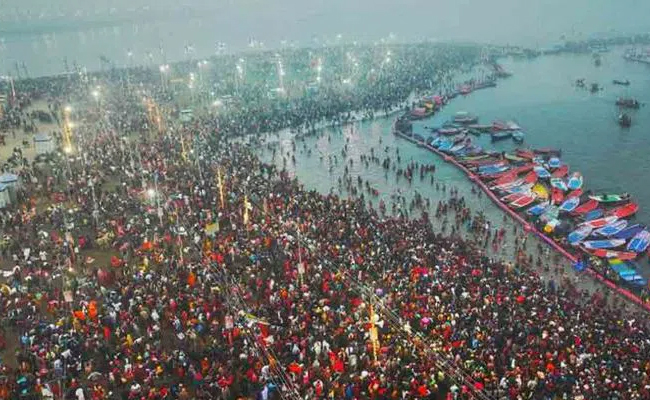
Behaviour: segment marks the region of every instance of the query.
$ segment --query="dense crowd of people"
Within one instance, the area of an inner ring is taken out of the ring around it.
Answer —
[[[40,398],[103,399],[473,399],[650,399],[650,361],[647,319],[600,292],[586,293],[566,282],[560,286],[546,284],[523,256],[516,265],[499,261],[475,241],[435,232],[428,217],[392,216],[369,206],[362,196],[348,200],[307,190],[275,166],[261,162],[252,150],[228,135],[291,125],[286,107],[262,119],[254,108],[216,119],[205,116],[184,127],[170,123],[160,131],[153,129],[138,96],[116,95],[101,105],[78,109],[74,151],[40,162],[21,163],[12,206],[0,214],[4,236],[2,254],[6,284],[0,289],[0,312],[6,348],[1,357],[0,399]],[[366,98],[377,102],[342,103],[332,95],[297,102],[295,125],[302,125],[360,108],[379,109],[385,91],[396,93],[385,104],[402,103],[415,88],[409,77],[432,76],[418,49],[408,48],[396,57],[395,79],[367,88]],[[454,212],[457,224],[471,224],[463,201],[455,198],[435,212]],[[404,161],[399,167],[411,175],[419,171]],[[54,92],[42,89],[52,104],[58,101]],[[449,61],[462,53],[447,49]],[[136,134],[122,135],[131,126]]]

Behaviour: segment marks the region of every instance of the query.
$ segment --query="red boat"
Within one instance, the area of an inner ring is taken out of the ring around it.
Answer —
[[[552,176],[556,178],[561,178],[565,177],[568,173],[569,169],[568,165],[564,164],[562,165],[552,173]]]
[[[624,218],[630,216],[634,214],[638,211],[639,207],[637,203],[631,202],[624,205],[611,210],[606,215],[612,215],[617,216],[620,220],[620,218]]]
[[[520,150],[516,150],[516,155],[523,158],[528,158],[526,159],[532,160],[535,156],[534,152],[530,150],[526,150],[518,149]]]
[[[534,171],[530,171],[524,178],[524,182],[528,184],[532,184],[536,183],[538,178],[536,173]]]
[[[604,249],[597,249],[588,251],[588,250],[584,249],[595,256],[603,258],[614,258],[619,259],[624,261],[627,260],[632,260],[636,258],[638,254],[634,252],[629,252],[619,251]]]
[[[523,193],[512,193],[500,199],[504,202],[508,203],[515,202],[520,199],[524,197],[528,197],[529,196]]]
[[[572,213],[572,214],[577,215],[582,215],[594,210],[597,208],[599,203],[595,200],[591,199],[586,202],[575,209]]]
[[[513,181],[517,178],[518,173],[514,170],[510,170],[503,173],[495,180],[491,183],[495,186],[497,186],[509,183]]]
[[[582,189],[577,189],[567,194],[566,198],[580,197],[583,193]]]
[[[556,204],[561,204],[564,200],[565,195],[563,191],[553,186],[551,198],[553,203]]]
[[[510,206],[517,209],[520,208],[527,206],[534,202],[536,198],[535,196],[525,195],[510,203]]]

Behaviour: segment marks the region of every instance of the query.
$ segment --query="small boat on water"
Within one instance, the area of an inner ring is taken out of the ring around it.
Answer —
[[[567,242],[571,245],[575,245],[582,241],[590,235],[593,229],[593,228],[589,226],[584,225],[580,226],[569,234],[567,237]]]
[[[618,107],[622,108],[633,109],[638,109],[640,108],[640,104],[636,99],[630,98],[618,98],[615,103]]]
[[[625,239],[625,240],[633,238],[634,236],[645,229],[645,226],[640,224],[634,224],[636,225],[629,226],[623,230],[613,236],[614,238],[621,239]]]
[[[527,193],[527,194],[531,193],[532,184],[523,184],[521,185],[515,186],[505,190],[509,193]]]
[[[586,221],[590,221],[598,219],[604,217],[604,210],[599,208],[596,209],[591,211],[590,211],[583,216],[583,220]]]
[[[536,171],[529,171],[524,178],[524,182],[533,184],[536,183],[538,178],[536,173],[534,172]]]
[[[563,212],[570,212],[574,210],[579,204],[581,200],[577,197],[573,197],[567,199],[560,205],[559,210]]]
[[[611,224],[605,226],[594,231],[593,234],[598,236],[609,237],[618,233],[627,227],[629,221],[625,220],[619,220]]]
[[[450,128],[441,128],[437,130],[437,133],[441,135],[448,136],[464,133],[465,129],[452,127]]]
[[[603,258],[625,260],[632,260],[636,258],[638,254],[634,252],[629,252],[612,250],[606,249],[594,249],[589,253],[597,257]]]
[[[491,134],[491,140],[494,141],[498,141],[507,139],[511,137],[512,136],[512,132],[506,131],[501,131],[499,132],[495,132]]]
[[[549,206],[551,204],[547,201],[538,204],[526,210],[526,213],[532,216],[538,216],[542,214]]]
[[[587,249],[608,249],[615,248],[621,246],[625,244],[625,240],[617,239],[606,239],[602,240],[598,240],[586,241],[582,242],[582,246]]]
[[[517,156],[531,160],[535,157],[535,153],[533,151],[529,150],[521,149],[517,149],[516,152]]]
[[[535,193],[538,198],[546,200],[549,198],[549,194],[548,190],[543,184],[539,183],[536,183],[531,190],[534,194]]]
[[[552,176],[555,178],[564,178],[568,173],[569,169],[568,165],[564,164],[563,164],[554,171],[553,170]]]
[[[518,200],[523,197],[525,197],[528,195],[525,193],[512,193],[501,198],[501,201],[508,203],[514,202]]]
[[[581,173],[579,172],[574,172],[569,179],[567,183],[567,187],[572,190],[576,190],[581,188],[583,184],[583,177]]]
[[[564,191],[560,189],[557,187],[553,187],[551,193],[551,199],[553,203],[557,205],[561,204],[564,200],[565,196]]]
[[[534,152],[537,154],[548,155],[560,156],[561,154],[561,150],[550,148],[539,148],[534,150]]]
[[[576,189],[567,194],[566,198],[575,198],[573,197],[579,198],[581,197],[583,193],[582,189]]]
[[[624,218],[633,215],[638,211],[639,207],[637,203],[631,202],[629,203],[611,210],[606,214],[610,215],[614,215],[620,218]]]
[[[480,132],[487,132],[491,130],[492,130],[493,126],[491,125],[490,125],[471,124],[467,125],[467,128]]]
[[[516,131],[522,129],[519,125],[512,121],[505,122],[501,121],[494,121],[492,125],[492,130],[497,131]]]
[[[589,226],[593,229],[597,229],[613,223],[617,221],[618,219],[617,217],[613,216],[609,216],[607,217],[599,218],[584,222],[584,223],[580,225]]]
[[[574,215],[584,215],[596,209],[599,205],[598,201],[591,199],[577,207],[573,212]]]
[[[628,86],[630,85],[630,81],[626,79],[626,80],[613,79],[613,84],[617,85]]]
[[[632,251],[638,253],[644,252],[648,248],[650,244],[650,232],[644,229],[636,234],[628,244],[627,246],[627,250]]]
[[[552,187],[556,188],[564,192],[565,192],[569,189],[563,179],[554,177],[550,179],[550,183]]]
[[[627,193],[618,194],[614,194],[604,193],[605,194],[593,195],[589,196],[589,198],[603,204],[616,204],[625,202],[630,199],[630,195]]]
[[[535,166],[533,170],[534,170],[538,177],[542,179],[549,178],[551,177],[551,175],[548,170],[541,166]]]
[[[461,124],[473,124],[477,122],[478,121],[478,117],[469,113],[465,111],[460,111],[455,114],[453,118],[453,122]]]
[[[561,166],[561,162],[559,158],[555,157],[551,157],[548,162],[548,167],[552,169],[555,169],[560,167]]]
[[[537,198],[533,195],[528,194],[510,203],[510,206],[516,209],[522,208],[527,206],[533,203],[536,199]]]
[[[523,184],[523,180],[519,179],[514,181],[495,186],[490,187],[491,190],[509,191],[511,189],[519,186]]]
[[[524,162],[529,160],[526,158],[511,154],[510,153],[506,153],[505,155],[504,153],[504,158],[512,162]]]
[[[512,134],[512,138],[515,143],[523,143],[524,141],[525,135],[524,133],[520,131],[517,131]]]
[[[624,113],[623,113],[619,115],[618,120],[619,125],[623,127],[630,127],[632,122],[631,118],[628,114]]]

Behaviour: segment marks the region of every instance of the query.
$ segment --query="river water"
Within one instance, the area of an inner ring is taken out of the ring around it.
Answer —
[[[434,118],[417,122],[413,130],[427,137],[426,126],[439,126],[458,111],[469,111],[480,116],[480,123],[489,123],[494,120],[516,120],[527,134],[523,147],[554,147],[562,150],[562,160],[570,165],[572,171],[581,171],[585,179],[585,188],[594,190],[628,191],[642,207],[635,220],[650,223],[650,180],[645,176],[650,170],[650,158],[646,155],[650,147],[650,110],[647,106],[632,112],[633,124],[628,130],[619,127],[616,119],[619,112],[614,103],[618,96],[632,96],[643,102],[650,102],[650,77],[648,66],[627,62],[621,58],[623,48],[602,55],[602,65],[596,68],[591,55],[564,55],[543,57],[532,60],[503,60],[504,67],[513,73],[513,77],[500,81],[497,88],[478,91],[468,96],[456,98]],[[433,213],[438,200],[448,198],[449,191],[436,190],[427,177],[423,182],[416,176],[410,186],[403,178],[397,182],[393,172],[386,175],[381,166],[371,164],[367,167],[358,161],[361,154],[369,155],[372,148],[381,159],[388,154],[394,161],[398,147],[403,167],[409,161],[436,165],[435,182],[457,188],[474,211],[482,210],[495,225],[511,228],[514,224],[485,196],[479,197],[471,193],[472,185],[463,173],[431,153],[391,134],[392,117],[324,130],[321,134],[296,141],[295,165],[288,156],[285,167],[307,187],[325,193],[338,190],[337,178],[342,175],[345,164],[341,151],[348,144],[347,158],[354,161],[353,165],[347,164],[351,177],[361,176],[380,192],[379,199],[371,198],[374,204],[383,199],[390,208],[392,194],[401,193],[410,199],[416,191],[431,199]],[[280,150],[274,161],[280,168],[284,165],[281,154],[292,153],[292,135],[286,132],[279,134]],[[488,137],[477,139],[486,148],[509,151],[517,147],[510,140],[491,144]],[[576,78],[584,78],[588,84],[596,82],[605,87],[595,95],[574,86]],[[612,79],[630,79],[631,85],[627,87],[612,85]],[[260,148],[261,158],[272,162],[271,151]],[[645,261],[641,264],[643,275],[650,276],[650,269]],[[513,249],[506,246],[502,253],[511,254]]]

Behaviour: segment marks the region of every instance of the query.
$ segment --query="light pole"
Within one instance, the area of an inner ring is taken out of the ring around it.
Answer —
[[[160,65],[159,70],[160,70],[161,86],[163,91],[166,91],[166,75],[169,70],[169,65],[167,64],[162,64],[164,65]]]

